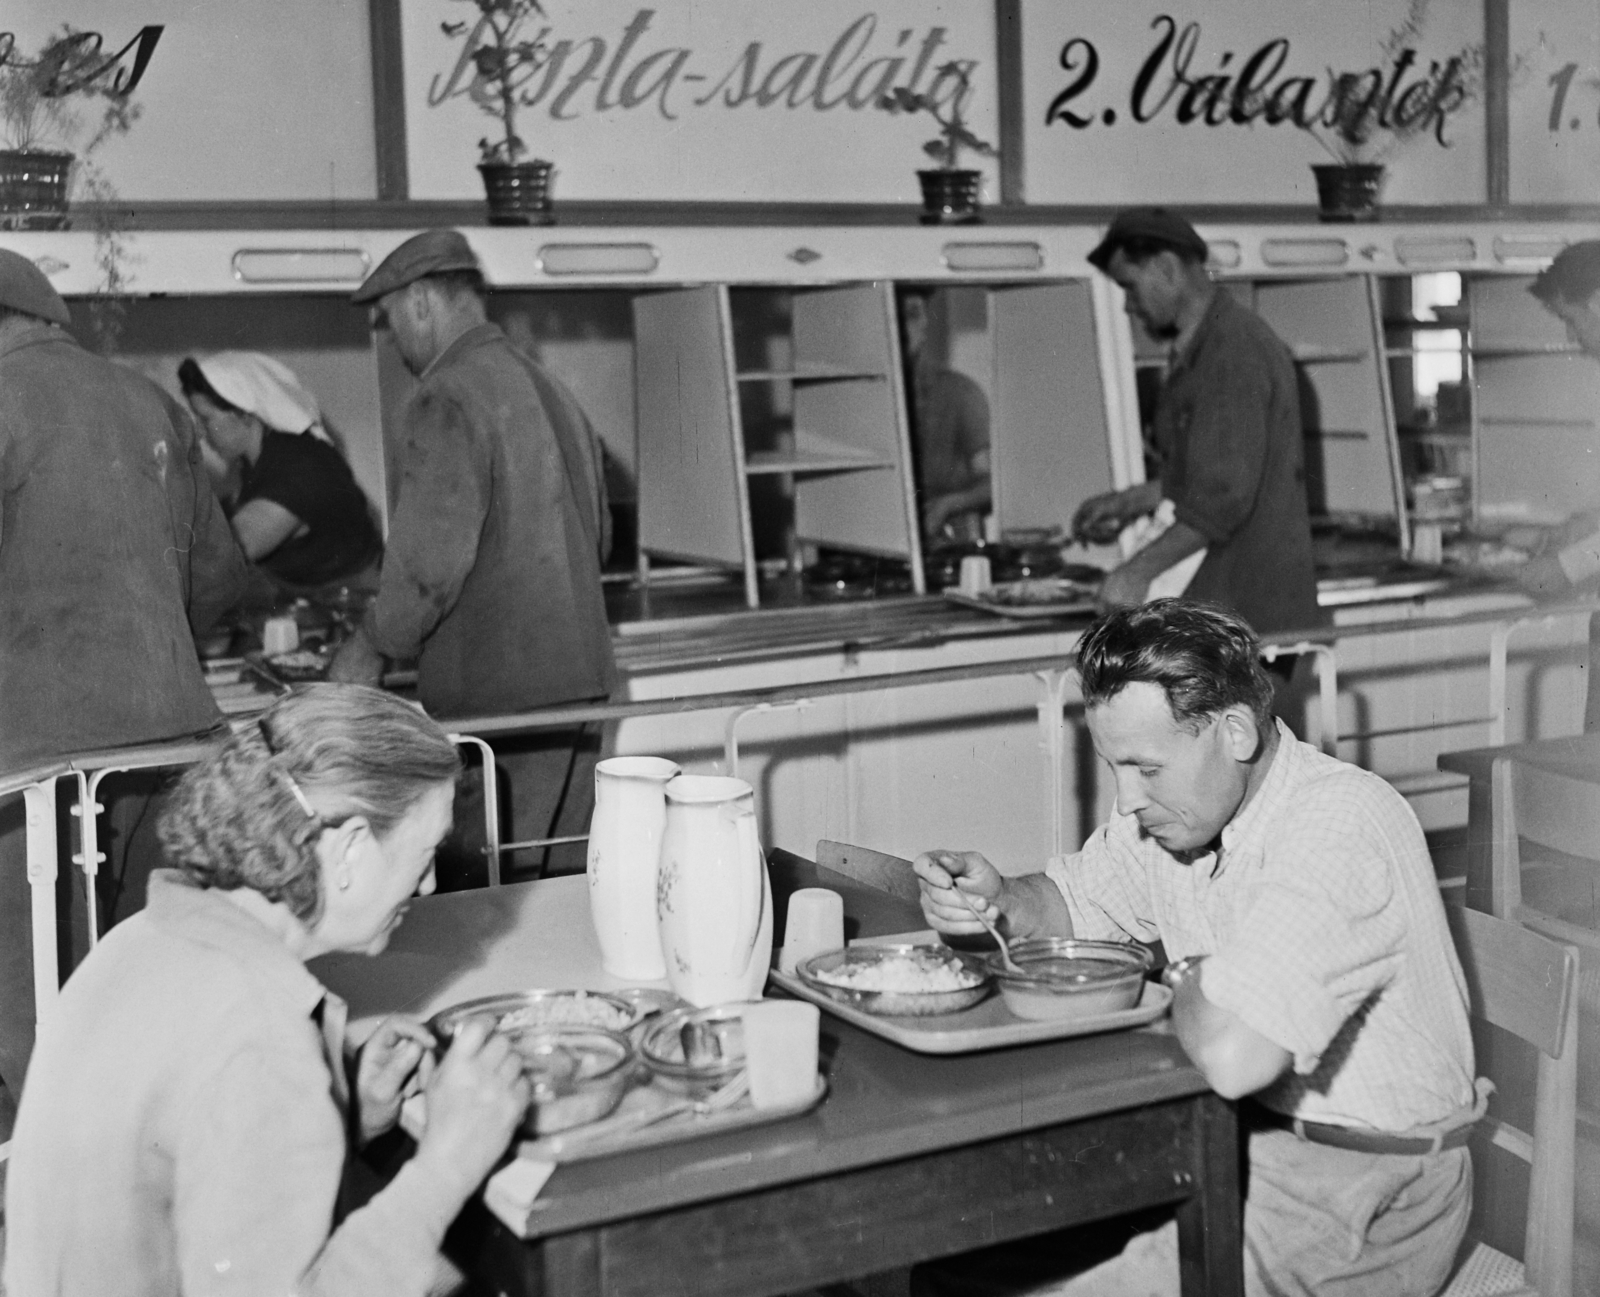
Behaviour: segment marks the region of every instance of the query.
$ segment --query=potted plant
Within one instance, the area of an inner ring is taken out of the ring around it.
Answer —
[[[0,169],[0,229],[58,229],[66,227],[69,196],[75,180],[99,200],[110,194],[109,185],[90,160],[107,139],[127,132],[142,110],[131,100],[132,80],[110,75],[118,60],[101,53],[99,36],[68,27],[45,43],[38,56],[30,61],[17,52],[13,41],[0,44]],[[92,117],[85,139],[85,105],[101,105],[98,117]]]
[[[548,48],[540,41],[523,39],[523,28],[532,15],[545,16],[539,0],[475,0],[481,17],[472,27],[462,22],[440,24],[446,36],[466,38],[475,72],[467,93],[475,104],[498,123],[496,138],[481,138],[478,169],[484,181],[490,225],[551,225],[554,220],[549,193],[552,162],[527,156],[529,149],[516,130],[517,111],[527,105],[518,88],[548,56]]]
[[[922,222],[926,224],[967,224],[979,222],[981,171],[959,168],[960,151],[964,148],[982,156],[997,157],[998,149],[977,137],[967,127],[964,111],[971,92],[969,65],[953,61],[938,67],[936,79],[928,92],[916,92],[907,87],[895,87],[879,100],[879,107],[890,113],[928,113],[939,126],[939,136],[924,143],[922,150],[938,163],[935,169],[918,170],[923,202]],[[955,83],[947,111],[942,112],[936,92],[946,81]]]
[[[1416,66],[1416,49],[1430,0],[1413,0],[1406,18],[1389,33],[1381,48],[1390,71],[1373,68],[1361,73],[1330,74],[1330,93],[1316,117],[1304,126],[1335,161],[1311,165],[1318,190],[1320,218],[1329,222],[1376,221],[1389,156],[1401,146],[1428,133],[1448,148],[1444,133],[1449,118],[1476,97],[1482,86],[1484,55],[1482,44],[1465,46],[1445,60],[1431,60],[1428,70],[1401,89],[1402,77]]]

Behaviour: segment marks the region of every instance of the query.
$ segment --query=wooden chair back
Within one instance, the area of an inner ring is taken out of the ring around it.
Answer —
[[[1479,1135],[1530,1164],[1530,1189],[1524,1241],[1524,1266],[1527,1279],[1542,1297],[1572,1297],[1577,1065],[1577,954],[1571,947],[1516,923],[1454,905],[1446,913],[1467,982],[1472,1015],[1524,1040],[1539,1050],[1533,1130],[1528,1133],[1492,1117],[1480,1126]]]
[[[1491,775],[1491,911],[1507,919],[1526,901],[1545,913],[1591,925],[1600,923],[1600,792],[1593,781],[1506,756],[1494,760]]]
[[[919,885],[909,860],[855,845],[825,839],[817,841],[816,862],[819,868],[831,870],[877,890],[887,892],[901,899],[920,905]]]

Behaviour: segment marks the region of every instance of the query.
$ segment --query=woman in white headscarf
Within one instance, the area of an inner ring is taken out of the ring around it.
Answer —
[[[246,556],[282,585],[303,590],[349,579],[373,565],[382,547],[369,505],[343,457],[327,438],[317,402],[284,364],[260,353],[236,351],[185,359],[177,370],[180,385],[230,483],[237,478],[237,490],[228,503],[233,527]]]

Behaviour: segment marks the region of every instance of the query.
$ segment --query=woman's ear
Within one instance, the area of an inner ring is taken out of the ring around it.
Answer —
[[[1265,737],[1253,712],[1244,707],[1234,706],[1224,710],[1222,721],[1224,740],[1229,755],[1236,761],[1249,762],[1256,758],[1264,745]]]
[[[371,836],[370,824],[363,816],[353,816],[338,824],[325,828],[318,839],[317,850],[329,889],[347,890],[353,881],[366,838]]]

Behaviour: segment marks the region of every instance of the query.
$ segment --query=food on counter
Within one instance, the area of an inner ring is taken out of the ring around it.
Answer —
[[[931,949],[914,949],[894,953],[878,961],[864,964],[845,964],[837,968],[816,970],[813,975],[817,981],[858,991],[884,992],[897,994],[957,991],[974,987],[984,980],[980,974],[968,968],[957,959]]]
[[[1006,606],[1025,607],[1079,601],[1093,594],[1095,587],[1092,583],[1056,578],[1023,580],[997,585],[982,596],[989,601]]]
[[[1506,543],[1501,540],[1470,538],[1461,538],[1445,544],[1442,561],[1447,565],[1500,574],[1507,574],[1527,563],[1531,556],[1528,550]]]
[[[286,679],[309,679],[320,678],[326,671],[329,662],[321,653],[307,649],[298,649],[268,656],[264,659],[272,669]]]

